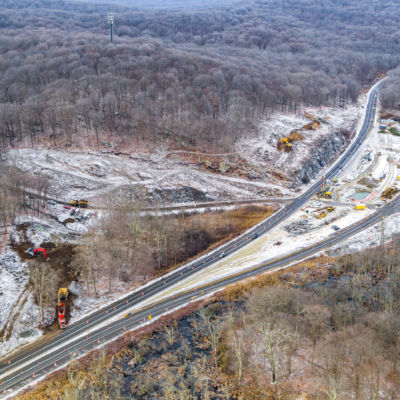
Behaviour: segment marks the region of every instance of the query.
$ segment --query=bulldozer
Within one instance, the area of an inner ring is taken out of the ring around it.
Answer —
[[[57,311],[59,326],[61,329],[65,329],[67,326],[65,318],[66,308],[66,302],[68,298],[68,289],[66,288],[59,288],[58,293]]]
[[[321,208],[314,211],[320,213],[316,215],[316,218],[321,219],[326,217],[327,213],[329,213],[333,212],[335,209],[335,207],[333,206],[326,206],[328,207]]]
[[[74,207],[87,208],[89,203],[87,200],[79,199],[80,200],[76,199],[70,202],[70,205]]]

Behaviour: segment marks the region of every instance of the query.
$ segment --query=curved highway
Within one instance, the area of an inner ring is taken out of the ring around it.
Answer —
[[[230,284],[258,275],[272,269],[284,266],[303,259],[321,251],[377,223],[384,217],[400,211],[400,197],[393,202],[366,218],[340,231],[335,232],[326,239],[313,245],[297,251],[286,256],[260,264],[250,269],[191,290],[187,290],[178,295],[167,298],[143,308],[92,332],[71,342],[62,349],[53,352],[25,365],[9,375],[0,381],[0,398],[6,396],[9,392],[17,390],[31,380],[48,373],[60,366],[67,364],[70,360],[79,356],[114,339],[129,330],[136,328],[142,324],[162,315],[170,310],[188,303],[190,301],[202,297]]]
[[[70,360],[71,354],[76,356],[120,335],[124,331],[136,326],[150,315],[157,316],[169,309],[179,306],[200,293],[206,294],[226,285],[266,271],[304,258],[371,225],[375,224],[384,213],[392,212],[392,207],[397,206],[397,201],[381,209],[365,220],[333,235],[328,239],[320,243],[287,256],[279,260],[275,260],[253,268],[244,272],[205,286],[201,289],[187,292],[178,297],[171,298],[135,313],[123,320],[111,324],[106,328],[101,328],[76,340],[77,335],[84,335],[89,328],[93,328],[114,316],[186,278],[200,270],[213,264],[218,258],[232,253],[249,243],[256,236],[264,234],[280,223],[306,203],[315,193],[322,184],[321,179],[291,203],[242,235],[208,254],[172,272],[106,307],[91,314],[82,320],[72,324],[57,336],[33,351],[27,351],[23,349],[9,358],[3,359],[0,365],[0,398],[6,395],[8,390],[13,391],[30,380],[42,376],[49,371]],[[381,81],[371,89],[369,100],[366,108],[364,122],[358,136],[335,165],[326,173],[325,180],[333,177],[341,170],[358,148],[369,132],[374,118],[376,103]],[[64,345],[64,350],[57,349]],[[46,352],[46,357],[40,357]]]

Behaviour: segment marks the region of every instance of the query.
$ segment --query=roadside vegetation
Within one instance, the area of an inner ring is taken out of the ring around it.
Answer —
[[[400,372],[398,362],[400,358],[400,261],[399,242],[395,241],[392,245],[334,259],[322,257],[229,288],[197,307],[193,304],[141,331],[127,335],[119,344],[110,345],[107,351],[98,352],[82,361],[72,363],[65,372],[60,372],[40,385],[33,392],[17,397],[22,400],[51,398],[58,399],[127,399],[131,398],[154,399],[291,399],[297,396],[306,396],[310,399],[394,399],[400,396]]]
[[[82,237],[76,249],[73,263],[80,276],[80,281],[84,283],[89,294],[99,296],[99,286],[110,293],[118,289],[120,282],[130,282],[133,286],[144,282],[156,276],[163,274],[196,256],[236,236],[264,219],[274,211],[271,207],[261,206],[247,206],[239,209],[189,215],[183,213],[175,215],[153,215],[141,216],[140,209],[129,207],[123,207],[118,210],[110,211],[102,220],[101,224],[94,227]]]

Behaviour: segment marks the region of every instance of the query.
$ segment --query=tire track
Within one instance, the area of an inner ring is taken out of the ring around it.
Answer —
[[[19,315],[29,296],[30,292],[27,288],[27,284],[24,289],[19,296],[17,300],[12,307],[10,312],[0,332],[0,342],[8,341],[11,335],[10,330],[11,328],[11,332]],[[8,330],[7,328],[10,324],[10,328]]]

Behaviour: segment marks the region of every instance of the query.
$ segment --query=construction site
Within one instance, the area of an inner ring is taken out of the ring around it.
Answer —
[[[6,266],[2,275],[1,287],[9,291],[10,304],[4,304],[4,323],[0,328],[0,355],[49,331],[59,331],[89,312],[111,301],[132,288],[122,280],[113,286],[119,289],[108,294],[102,281],[101,298],[90,297],[85,290],[83,279],[76,274],[73,264],[74,251],[82,235],[99,222],[110,209],[117,209],[123,198],[135,198],[138,193],[161,198],[167,193],[173,207],[162,212],[174,218],[183,211],[194,213],[214,212],[239,206],[231,199],[241,200],[252,199],[272,205],[274,209],[282,208],[302,191],[307,190],[307,183],[299,184],[295,175],[300,165],[304,165],[301,174],[323,179],[313,198],[300,210],[288,218],[284,225],[273,229],[268,235],[254,238],[253,242],[235,255],[221,258],[216,264],[185,283],[189,287],[245,269],[268,258],[278,257],[328,236],[363,218],[397,195],[400,172],[400,138],[393,134],[384,134],[374,129],[343,170],[331,179],[324,179],[325,172],[319,161],[315,164],[308,147],[312,142],[316,153],[321,140],[329,143],[331,135],[339,130],[349,129],[359,115],[360,107],[347,110],[307,110],[296,116],[281,115],[277,121],[270,120],[269,136],[253,148],[251,141],[243,146],[241,158],[247,157],[245,167],[247,172],[239,176],[233,176],[226,164],[218,163],[219,172],[202,169],[201,165],[206,155],[195,156],[200,165],[185,164],[181,154],[157,154],[146,157],[137,154],[129,157],[113,155],[75,154],[57,151],[23,150],[11,151],[2,155],[3,160],[10,156],[11,161],[22,167],[26,166],[26,158],[32,157],[30,168],[37,175],[53,173],[50,183],[53,197],[45,202],[45,208],[40,216],[19,216],[14,227],[10,228],[7,248],[0,258],[0,262]],[[344,242],[342,246],[352,246],[353,251],[381,240],[381,232],[369,231],[358,240]],[[47,273],[47,294],[42,298],[32,282],[32,276],[40,283],[40,275],[36,277],[34,273],[41,270]],[[318,157],[324,157],[322,166],[330,162],[330,153],[324,150]],[[197,208],[195,198],[200,199],[209,205]],[[231,200],[227,205],[217,205],[214,200]],[[389,224],[385,230],[389,236],[395,228]],[[342,119],[337,116],[341,111],[347,113]],[[47,304],[41,313],[39,303]],[[339,141],[337,149],[343,147],[345,142]],[[391,127],[400,129],[396,121]],[[154,208],[154,215],[161,211]],[[289,168],[282,168],[285,162]]]

